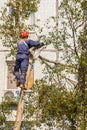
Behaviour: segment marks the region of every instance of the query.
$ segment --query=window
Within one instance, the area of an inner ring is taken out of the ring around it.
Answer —
[[[34,25],[35,23],[35,13],[30,13],[29,17],[29,21],[30,25]]]

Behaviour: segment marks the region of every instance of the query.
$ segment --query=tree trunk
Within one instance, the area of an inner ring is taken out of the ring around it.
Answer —
[[[86,130],[86,94],[87,80],[87,67],[86,63],[87,65],[87,59],[86,61],[87,57],[87,49],[86,45],[87,43],[86,39],[85,39],[82,44],[82,50],[81,57],[80,61],[81,60],[79,64],[78,75],[78,95],[80,100],[79,101],[79,107],[77,106],[78,117],[77,130]],[[87,25],[86,22],[84,26],[84,31],[83,36],[85,36],[86,38],[87,34],[87,27],[86,29]],[[85,7],[84,9],[84,20],[86,20],[87,18],[87,10]],[[86,2],[87,4],[87,1],[86,0],[82,2],[86,3],[84,5],[87,5]],[[79,108],[80,106],[80,110]]]
[[[23,110],[24,102],[23,98],[24,90],[21,90],[21,92],[20,99],[19,99],[17,112],[16,119],[14,126],[14,130],[20,130],[22,120]]]

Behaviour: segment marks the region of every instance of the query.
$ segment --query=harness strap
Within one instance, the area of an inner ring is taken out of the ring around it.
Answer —
[[[27,43],[24,41],[22,42],[28,47]]]

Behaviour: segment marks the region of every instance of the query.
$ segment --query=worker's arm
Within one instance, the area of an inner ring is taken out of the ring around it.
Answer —
[[[39,42],[31,40],[27,40],[29,41],[26,41],[29,46],[29,48],[34,47],[37,49],[45,45],[44,44],[43,42]]]

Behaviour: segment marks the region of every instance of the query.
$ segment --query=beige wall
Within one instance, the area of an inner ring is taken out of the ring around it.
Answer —
[[[4,48],[3,47],[2,48],[0,44],[0,101],[1,101],[3,94],[4,91],[3,91],[7,86],[7,65],[5,61],[6,59],[6,52],[4,52]],[[1,44],[1,40],[0,42]]]
[[[38,12],[36,14],[36,20],[40,19],[39,25],[41,25],[41,26],[45,23],[46,19],[47,19],[52,16],[56,16],[56,0],[41,0],[40,5],[38,9]]]

